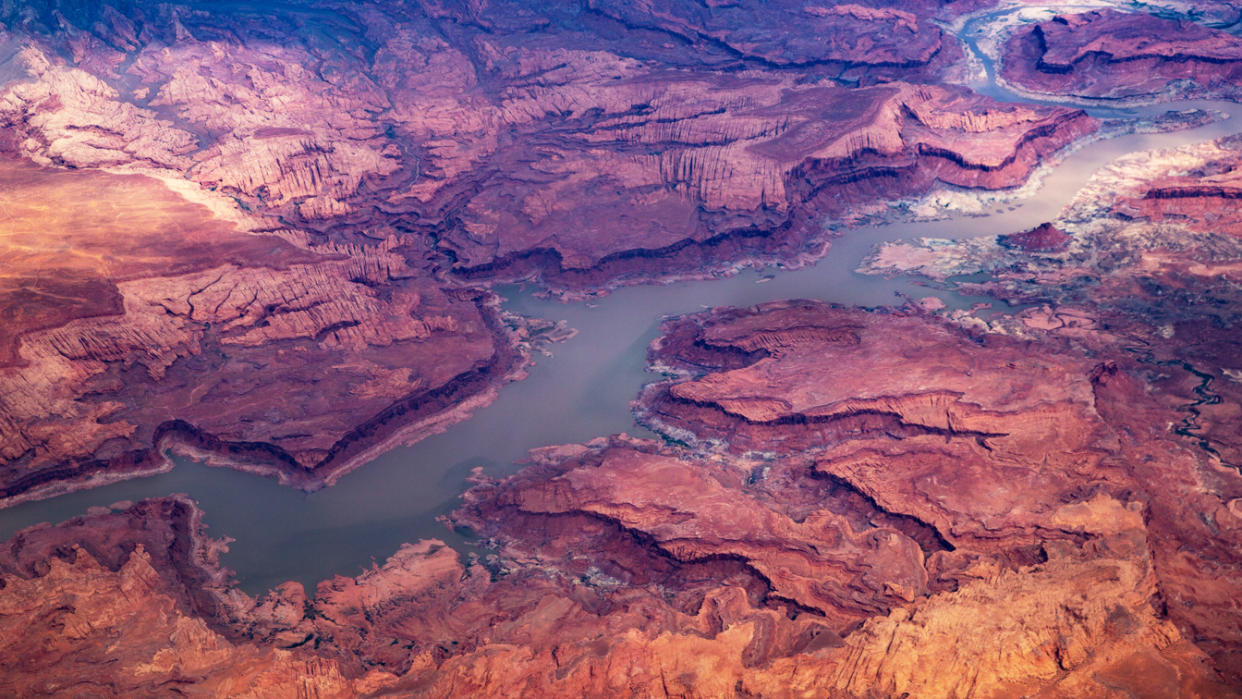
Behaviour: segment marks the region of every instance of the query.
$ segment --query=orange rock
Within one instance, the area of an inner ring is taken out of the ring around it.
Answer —
[[[74,693],[79,669],[90,666],[93,690],[113,695],[156,690],[172,681],[188,695],[292,696],[311,691],[327,696],[393,693],[438,696],[578,695],[678,693],[706,697],[741,691],[769,696],[938,694],[1087,693],[1129,689],[1183,696],[1229,696],[1200,652],[1157,614],[1158,595],[1140,511],[1104,495],[1054,512],[1050,522],[1070,525],[1086,535],[1086,544],[1061,543],[1039,564],[997,572],[873,616],[842,638],[824,628],[813,613],[781,614],[740,587],[704,578],[703,593],[691,609],[675,609],[667,596],[601,578],[572,580],[556,573],[556,561],[509,562],[499,579],[476,565],[464,566],[437,541],[403,547],[391,560],[355,579],[339,578],[320,584],[320,598],[311,604],[287,586],[258,602],[215,587],[224,606],[212,609],[186,601],[196,575],[214,575],[211,555],[172,559],[147,553],[152,537],[172,535],[183,544],[160,550],[205,551],[200,525],[183,518],[189,503],[166,500],[140,504],[127,515],[99,515],[72,526],[29,531],[32,547],[11,547],[0,559],[0,641],[13,669],[0,682],[8,692]],[[108,530],[120,533],[117,568],[102,565],[74,540],[95,541]],[[276,612],[282,599],[302,602],[304,614]],[[14,573],[13,563],[36,570]]]

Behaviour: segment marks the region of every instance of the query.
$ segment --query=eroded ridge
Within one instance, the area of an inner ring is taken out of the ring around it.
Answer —
[[[529,326],[515,318],[503,319],[495,298],[483,291],[443,289],[394,251],[395,239],[357,246],[312,246],[291,230],[261,228],[253,218],[226,218],[146,175],[59,171],[5,161],[0,203],[7,216],[0,247],[9,262],[3,279],[6,322],[0,336],[0,502],[9,503],[166,468],[160,449],[173,445],[314,489],[365,459],[378,444],[433,429],[456,411],[459,415],[520,369]]]
[[[1237,137],[1127,157],[1099,171],[1069,207],[1049,225],[1066,236],[1054,249],[1037,249],[991,239],[892,244],[872,258],[872,269],[907,269],[967,291],[1026,306],[1020,312],[988,321],[963,313],[954,314],[958,324],[1025,341],[1068,343],[1083,354],[1105,360],[1097,371],[1095,408],[1108,421],[1126,425],[1119,444],[1128,464],[1159,463],[1171,474],[1169,443],[1190,451],[1200,465],[1184,472],[1184,483],[1168,487],[1176,498],[1210,497],[1183,513],[1175,502],[1151,511],[1150,528],[1181,543],[1154,546],[1169,617],[1188,629],[1229,675],[1237,678],[1240,667],[1235,613],[1218,593],[1201,594],[1209,569],[1232,570],[1237,561],[1233,554],[1218,555],[1230,535],[1219,514],[1239,507],[1231,481],[1242,463],[1239,438],[1238,308],[1238,275],[1242,258],[1237,211],[1230,203],[1241,159]],[[1117,390],[1146,394],[1145,401],[1100,402]],[[953,276],[981,273],[984,281],[953,282]],[[939,246],[933,263],[919,253],[931,245]]]
[[[536,450],[517,475],[475,479],[449,524],[472,530],[488,548],[466,557],[437,541],[412,542],[360,575],[322,581],[313,595],[291,582],[253,599],[233,585],[194,503],[179,495],[23,530],[0,550],[0,694],[242,696],[795,696],[1232,695],[1241,681],[1242,503],[1237,410],[1237,144],[1228,140],[1109,168],[1068,212],[1034,229],[972,243],[887,245],[872,267],[922,272],[943,284],[1033,306],[995,320],[923,305],[868,311],[799,300],[671,318],[649,356],[665,377],[638,396],[636,411],[665,441],[615,436]],[[554,327],[501,313],[487,284],[529,278],[562,295],[597,293],[617,284],[711,273],[757,258],[795,263],[825,252],[827,218],[848,222],[943,185],[995,190],[1022,184],[1041,161],[1098,126],[1079,109],[999,103],[946,83],[967,69],[959,46],[935,24],[981,3],[747,7],[596,2],[530,7],[515,3],[285,3],[259,14],[236,4],[54,3],[1,6],[0,149],[22,159],[4,166],[1,294],[0,433],[0,505],[162,468],[165,446],[318,488],[383,449],[456,421],[521,372],[527,351]],[[1209,91],[1231,79],[1230,39],[1182,24],[1172,44],[1125,56],[1120,39],[1170,33],[1169,24],[1106,13],[1067,21],[1045,64],[1112,71],[1126,61],[1149,68],[1140,86],[1114,81],[1120,97],[1155,92],[1188,65]],[[1094,94],[1103,88],[1057,83],[1053,92]],[[983,270],[991,281],[954,281]]]
[[[1238,100],[1238,86],[1242,73],[1242,40],[1232,34],[1186,19],[1176,20],[1145,13],[1105,9],[1076,14],[1066,14],[1018,30],[1001,48],[1002,78],[1023,89],[1054,95],[1114,99],[1166,99],[1170,97],[1210,96]]]
[[[471,281],[538,276],[553,288],[582,294],[622,280],[638,281],[721,268],[758,256],[786,260],[823,252],[823,217],[851,217],[892,197],[922,193],[942,183],[988,189],[1020,186],[1041,159],[1097,128],[1095,122],[1072,108],[1002,104],[941,82],[961,70],[962,50],[930,20],[951,9],[767,6],[760,12],[738,8],[704,14],[692,3],[527,8],[504,2],[475,7],[368,2],[317,11],[293,3],[266,18],[239,9],[211,11],[185,6],[10,11],[13,41],[33,41],[9,59],[27,75],[5,87],[0,107],[13,149],[38,161],[76,167],[151,166],[214,189],[322,238],[352,242],[394,234],[415,267],[430,254],[437,265]],[[73,40],[58,30],[72,24]]]

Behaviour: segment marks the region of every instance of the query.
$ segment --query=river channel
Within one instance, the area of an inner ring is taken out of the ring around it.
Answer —
[[[1088,108],[1094,115],[1106,118],[1151,116],[1172,109],[1209,108],[1230,117],[1197,128],[1162,134],[1131,134],[1095,141],[1072,152],[1044,174],[1039,189],[1027,198],[999,204],[1001,210],[981,215],[960,215],[928,223],[903,223],[847,229],[819,263],[799,269],[751,269],[718,279],[623,288],[590,302],[563,303],[536,297],[534,288],[498,287],[509,310],[532,316],[565,320],[578,334],[551,347],[553,357],[539,357],[526,379],[502,388],[498,399],[466,421],[414,445],[393,449],[326,489],[309,494],[278,485],[274,480],[178,458],[171,472],[0,510],[0,541],[35,523],[63,521],[96,506],[184,492],[203,507],[210,536],[236,539],[223,559],[245,591],[256,595],[285,580],[301,581],[312,594],[315,582],[339,574],[354,575],[374,560],[382,561],[402,543],[434,536],[468,552],[471,543],[436,520],[455,507],[471,469],[481,466],[488,475],[510,474],[530,448],[582,441],[619,432],[654,437],[635,423],[628,404],[653,376],[645,371],[645,352],[663,317],[720,305],[750,305],[779,299],[807,298],[868,307],[901,303],[901,297],[937,296],[951,308],[966,308],[981,300],[917,285],[911,278],[860,275],[854,271],[874,245],[886,241],[925,237],[960,238],[1022,231],[1055,217],[1098,168],[1127,153],[1187,144],[1228,135],[1240,129],[1242,106],[1228,102],[1182,101],[1136,109]],[[990,64],[980,55],[988,69],[986,84],[973,87],[999,100],[1027,101],[995,84]],[[967,23],[961,37],[977,52],[970,35],[979,23]]]

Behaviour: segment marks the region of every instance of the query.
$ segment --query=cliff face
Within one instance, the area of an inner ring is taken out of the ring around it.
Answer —
[[[809,302],[783,302],[747,310],[721,309],[669,321],[651,360],[673,378],[648,390],[639,403],[650,424],[691,444],[682,448],[620,437],[536,451],[525,471],[502,481],[480,479],[452,520],[493,542],[495,554],[468,564],[437,542],[414,543],[360,577],[321,582],[314,602],[291,583],[256,601],[227,586],[190,502],[174,499],[24,532],[6,546],[0,599],[12,624],[51,624],[46,633],[6,634],[7,654],[27,669],[6,680],[19,693],[58,673],[57,661],[88,662],[105,635],[118,634],[126,641],[94,682],[121,691],[157,687],[173,678],[190,695],[304,674],[325,692],[411,692],[432,696],[531,694],[562,696],[589,694],[933,695],[1094,694],[1116,691],[1188,696],[1228,696],[1214,667],[1231,673],[1236,624],[1228,601],[1236,598],[1242,478],[1195,442],[1163,428],[1179,419],[1173,388],[1151,381],[1148,366],[1097,336],[982,332],[912,311],[864,312]],[[99,603],[91,590],[146,586],[166,610],[155,619],[142,601]],[[63,625],[82,630],[59,638],[54,655],[41,640]],[[917,351],[921,361],[895,368],[883,362]],[[195,646],[154,644],[171,633]],[[109,622],[82,628],[69,622],[97,616]]]
[[[1092,439],[1090,385],[1079,380],[1092,372],[1088,360],[1025,351],[1021,344],[995,338],[979,348],[949,327],[917,317],[867,314],[809,303],[793,303],[760,312],[724,311],[712,318],[677,321],[652,350],[652,360],[662,367],[692,374],[688,380],[651,384],[645,391],[638,410],[649,423],[674,434],[690,433],[696,441],[727,445],[730,451],[792,453],[836,442],[854,433],[873,430],[905,437],[956,437],[1013,455],[1014,461],[1043,460],[1020,455],[1033,444],[1070,455]],[[750,359],[743,367],[716,363],[710,353]]]
[[[1236,597],[1242,478],[1197,444],[1163,428],[1178,421],[1175,389],[1150,380],[1147,366],[1097,338],[1053,333],[1024,337],[982,332],[910,311],[874,313],[807,302],[784,302],[747,310],[716,310],[670,321],[650,357],[671,379],[648,390],[639,403],[650,424],[691,444],[685,448],[619,437],[537,451],[525,471],[502,481],[480,480],[452,521],[474,529],[497,547],[483,562],[464,563],[436,541],[408,545],[371,572],[322,582],[313,601],[291,583],[256,601],[228,586],[191,503],[176,498],[24,532],[8,543],[0,562],[5,651],[22,670],[5,678],[6,690],[75,690],[48,682],[109,653],[90,681],[112,693],[154,691],[172,680],[185,693],[207,695],[248,685],[257,695],[313,685],[324,693],[410,692],[432,696],[531,694],[839,695],[1092,694],[1127,691],[1189,696],[1228,696],[1213,667],[1231,671],[1236,627],[1229,601]],[[887,363],[917,351],[920,362]]]
[[[371,245],[310,247],[292,231],[257,228],[257,221],[208,196],[196,204],[150,176],[51,170],[8,161],[4,164],[6,228],[3,253],[10,262],[4,281],[6,315],[16,319],[3,328],[5,354],[0,366],[0,500],[12,502],[162,467],[156,447],[172,439],[230,458],[307,488],[333,481],[364,449],[402,429],[411,430],[486,393],[519,365],[519,352],[486,293],[446,291],[406,264],[392,239]]]
[[[280,695],[356,696],[374,686],[376,674],[348,679],[335,661],[244,641],[240,628],[226,629],[220,624],[233,604],[215,561],[220,544],[202,538],[199,514],[188,500],[172,498],[141,503],[121,513],[84,517],[59,527],[29,530],[8,543],[0,554],[0,604],[7,670],[0,684],[9,695],[98,696],[150,695],[185,690],[198,696],[219,695],[258,697]]]
[[[753,72],[723,80],[692,76],[624,75],[622,85],[576,105],[578,109],[555,134],[540,133],[497,157],[520,159],[503,168],[462,211],[463,227],[444,236],[456,273],[472,279],[509,278],[538,273],[552,286],[590,289],[618,275],[639,279],[658,268],[662,274],[703,271],[746,255],[791,256],[823,241],[821,220],[857,214],[882,200],[925,191],[938,182],[989,189],[1011,187],[1023,182],[1040,159],[1095,128],[1094,121],[1077,111],[1003,106],[960,89],[894,84],[858,89],[825,86],[801,87],[782,76]],[[555,88],[543,97],[555,100]]]
[[[13,28],[47,36],[18,56],[32,79],[9,86],[4,102],[15,148],[35,160],[81,167],[138,163],[166,168],[321,237],[340,241],[396,235],[416,267],[426,259],[466,280],[489,280],[541,275],[553,288],[595,290],[616,281],[689,273],[760,255],[776,259],[823,248],[821,218],[855,214],[888,198],[924,192],[939,182],[991,189],[1021,185],[1038,160],[1095,128],[1094,121],[1071,109],[1001,105],[963,90],[935,86],[962,58],[957,44],[929,21],[930,9],[765,6],[762,12],[734,8],[706,13],[693,4],[551,6],[538,10],[502,3],[467,8],[448,4],[416,9],[393,3],[363,3],[316,11],[293,4],[267,19],[240,10],[208,12],[191,5],[112,11],[60,8],[59,14],[17,13]],[[347,38],[358,50],[315,39],[320,31]],[[672,52],[665,46],[670,36],[694,48]],[[56,34],[63,19],[78,31]]]
[[[1156,97],[1164,95],[1238,97],[1237,83],[1242,75],[1242,41],[1229,33],[1186,20],[1172,20],[1143,13],[1100,10],[1064,15],[1017,31],[1002,47],[1002,77],[1021,88],[1037,92],[1098,98]]]
[[[677,0],[631,3],[600,0],[589,3],[592,10],[629,27],[665,31],[691,44],[702,53],[715,49],[776,66],[817,66],[843,79],[868,84],[893,76],[935,78],[962,53],[960,47],[933,24],[922,20],[937,9],[929,3],[875,3],[816,6],[793,2],[776,2],[761,8],[724,4],[712,6]],[[787,31],[792,26],[800,27],[798,32]]]

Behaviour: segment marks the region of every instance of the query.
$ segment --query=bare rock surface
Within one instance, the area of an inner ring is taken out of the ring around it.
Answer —
[[[252,220],[229,221],[147,175],[62,171],[9,161],[3,165],[6,269],[3,300],[6,317],[0,369],[0,500],[12,502],[164,468],[158,449],[174,444],[311,488],[331,482],[379,441],[427,424],[486,394],[521,367],[520,341],[485,292],[446,290],[408,266],[392,239],[368,245],[310,247],[290,230],[257,228]]]
[[[962,88],[936,84],[959,68],[961,48],[932,21],[970,8],[779,5],[758,13],[736,7],[705,14],[687,3],[524,7],[515,4],[287,3],[266,14],[238,5],[124,3],[48,3],[1,7],[0,148],[13,158],[3,167],[6,269],[0,288],[0,504],[21,501],[168,467],[158,449],[171,445],[308,488],[321,487],[389,445],[418,438],[466,415],[519,373],[527,347],[549,327],[501,315],[487,284],[534,277],[555,293],[596,294],[614,285],[714,273],[751,260],[799,262],[825,252],[828,220],[853,220],[893,199],[943,186],[996,190],[1021,185],[1040,163],[1098,126],[1080,110],[998,103]],[[699,47],[691,52],[662,49],[673,34]]]
[[[959,313],[955,322],[1024,341],[1065,341],[1091,355],[1107,359],[1096,382],[1095,410],[1108,421],[1124,418],[1132,441],[1127,463],[1170,463],[1169,440],[1188,445],[1199,465],[1186,472],[1182,485],[1169,484],[1166,515],[1154,509],[1150,526],[1166,522],[1181,544],[1156,547],[1157,569],[1163,571],[1169,618],[1191,632],[1231,678],[1240,675],[1235,612],[1222,591],[1199,595],[1212,586],[1205,581],[1239,565],[1234,556],[1219,554],[1236,495],[1221,479],[1233,480],[1242,461],[1238,440],[1239,414],[1237,280],[1242,247],[1231,197],[1240,160],[1238,140],[1231,138],[1157,152],[1132,154],[1099,171],[1063,214],[1050,224],[1070,237],[1059,250],[1033,251],[985,239],[938,246],[937,263],[924,268],[924,243],[896,243],[875,260],[890,271],[908,262],[935,279],[986,272],[987,281],[957,282],[959,288],[1027,306],[1019,314],[991,321]],[[1114,407],[1102,399],[1118,391],[1135,393]],[[1194,513],[1181,511],[1180,502],[1192,503]],[[1190,493],[1211,495],[1205,502]]]
[[[1162,97],[1172,95],[1187,97],[1209,96],[1238,99],[1238,82],[1242,74],[1242,41],[1235,35],[1188,20],[1170,19],[1140,12],[1125,12],[1109,9],[1064,15],[1018,30],[1002,48],[1002,76],[1013,84],[1030,91],[1083,97],[1117,99]]]

